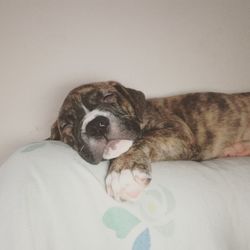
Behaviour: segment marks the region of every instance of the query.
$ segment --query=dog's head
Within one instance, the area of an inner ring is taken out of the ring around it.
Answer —
[[[58,118],[52,127],[50,139],[55,140],[60,140],[70,145],[87,161],[93,164],[97,164],[103,159],[106,152],[121,141],[133,141],[140,136],[141,131],[140,124],[141,123],[146,101],[143,93],[134,89],[126,88],[117,82],[112,81],[108,82],[102,82],[83,85],[72,90],[65,99],[60,111]]]

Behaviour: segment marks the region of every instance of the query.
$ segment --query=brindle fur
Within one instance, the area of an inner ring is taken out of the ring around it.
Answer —
[[[157,98],[145,100],[143,95],[137,91],[125,88],[121,85],[115,82],[102,83],[85,85],[75,89],[68,95],[63,104],[57,121],[52,128],[51,139],[61,140],[70,145],[79,152],[81,147],[80,130],[80,122],[83,118],[85,113],[81,105],[82,103],[90,110],[101,104],[102,97],[106,91],[114,91],[119,93],[114,101],[118,117],[120,112],[127,115],[128,119],[134,119],[139,125],[141,130],[139,135],[132,146],[128,151],[112,161],[108,172],[115,171],[119,172],[124,169],[132,169],[136,168],[148,173],[150,172],[150,163],[154,161],[169,160],[206,160],[225,156],[224,150],[232,146],[237,143],[245,143],[250,146],[250,93],[229,94],[215,93],[195,93],[177,96],[162,98]]]

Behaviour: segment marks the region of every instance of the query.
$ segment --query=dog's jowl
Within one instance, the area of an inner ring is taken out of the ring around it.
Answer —
[[[72,90],[64,101],[56,121],[52,126],[50,139],[63,141],[71,146],[88,162],[96,164],[105,159],[112,159],[106,178],[107,193],[117,200],[135,200],[151,180],[151,162],[163,160],[204,160],[221,157],[236,156],[250,156],[250,93],[226,94],[209,92],[205,93],[195,93],[163,98],[146,99],[142,92],[125,87],[115,81],[108,81],[83,85]]]

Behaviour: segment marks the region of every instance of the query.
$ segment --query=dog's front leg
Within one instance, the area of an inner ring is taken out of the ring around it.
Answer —
[[[137,199],[139,195],[150,182],[151,178],[151,162],[165,160],[175,160],[182,159],[199,160],[199,151],[194,142],[193,136],[188,132],[181,130],[181,132],[172,134],[170,129],[158,129],[147,133],[140,139],[125,153],[111,162],[106,180],[106,186],[108,194],[117,200],[133,200]]]
[[[121,201],[131,200],[135,200],[144,189],[151,181],[151,163],[150,159],[146,153],[142,150],[133,146],[130,150],[112,161],[109,167],[108,173],[106,179],[106,185],[107,193],[116,200]]]

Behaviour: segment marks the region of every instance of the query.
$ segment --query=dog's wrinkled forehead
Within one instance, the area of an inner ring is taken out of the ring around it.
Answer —
[[[117,91],[116,85],[118,87],[118,83],[109,82],[105,82],[103,83],[96,83],[85,85],[77,91],[76,92],[80,91],[79,92],[81,97],[81,101],[84,106],[89,110],[93,110],[94,109],[102,104],[109,103],[115,103],[119,97],[120,94]]]
[[[121,107],[121,113],[123,110],[127,114],[132,116],[136,116],[139,120],[141,112],[145,105],[145,98],[143,93],[139,91],[122,86],[119,82],[110,81],[108,82],[104,82],[94,83],[83,85],[73,90],[72,94],[77,96],[82,99],[78,101],[82,103],[84,111],[91,111],[97,108],[100,109],[107,109],[114,108],[119,111],[118,107]]]

